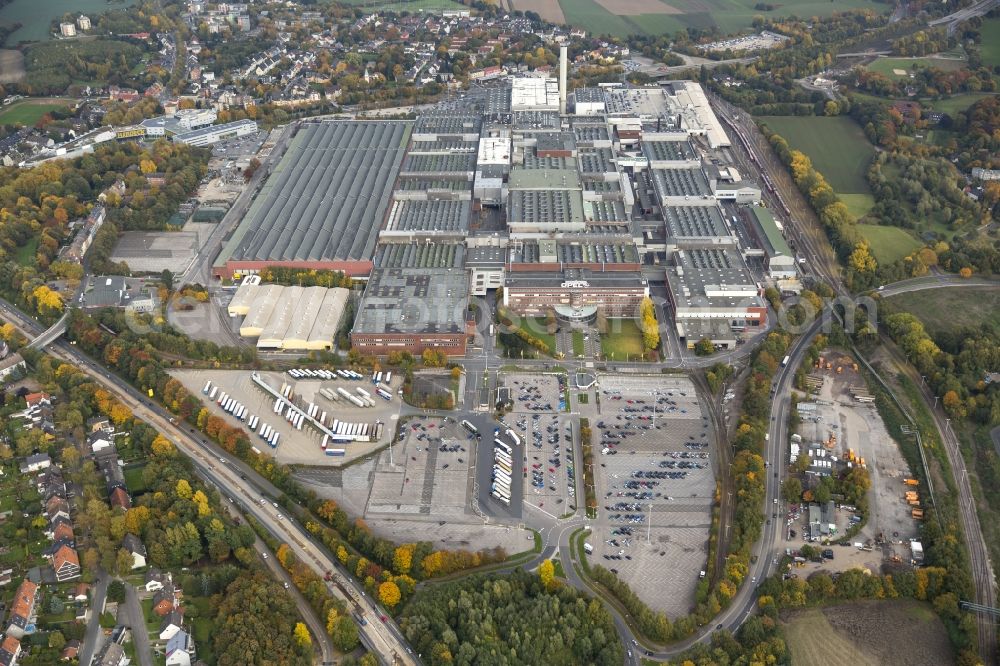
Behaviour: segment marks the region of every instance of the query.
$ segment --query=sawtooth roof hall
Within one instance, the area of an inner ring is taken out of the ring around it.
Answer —
[[[228,277],[240,270],[259,270],[268,266],[337,270],[353,275],[367,275],[370,271],[379,228],[382,224],[412,129],[412,123],[403,121],[333,121],[302,124],[281,160],[270,175],[213,266],[213,273],[219,277]]]

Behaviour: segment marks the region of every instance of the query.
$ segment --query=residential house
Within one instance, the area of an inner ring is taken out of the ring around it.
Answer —
[[[35,629],[34,624],[36,613],[36,608],[38,585],[28,580],[24,580],[19,587],[16,592],[9,611],[8,620],[7,634],[19,639],[29,633],[33,633]]]
[[[127,666],[130,662],[121,645],[112,641],[108,641],[104,646],[92,663],[93,666]]]
[[[0,587],[4,587],[12,582],[13,569],[8,568],[0,571]]]
[[[126,511],[132,507],[131,498],[125,489],[120,486],[116,486],[110,493],[110,504],[113,509],[118,508]]]
[[[80,641],[76,639],[72,639],[67,642],[60,656],[60,661],[69,661],[78,658],[80,647]]]
[[[179,589],[175,588],[173,584],[168,582],[159,590],[154,593],[152,600],[152,610],[160,617],[165,617],[175,610],[180,610],[180,605],[181,593]]]
[[[183,617],[180,612],[175,610],[166,616],[161,624],[158,636],[160,640],[168,641],[175,636],[178,632],[182,631],[182,627]]]
[[[126,549],[132,556],[133,560],[132,568],[135,569],[146,566],[147,551],[143,543],[136,535],[130,533],[125,535],[121,546]]]
[[[0,645],[0,666],[15,666],[22,652],[19,639],[13,636],[6,636]]]
[[[39,475],[36,481],[36,488],[46,502],[53,497],[70,497],[69,490],[66,484],[60,468],[57,466],[46,469],[43,473]]]
[[[87,421],[86,425],[89,432],[93,434],[101,433],[110,434],[114,432],[114,429],[107,417],[93,417]]]
[[[38,453],[27,457],[20,468],[21,474],[36,472],[51,466],[51,459],[47,453]]]
[[[25,396],[25,400],[28,408],[44,406],[51,406],[51,396],[44,392],[33,392],[35,393],[30,393]]]
[[[70,580],[79,576],[81,571],[77,551],[68,545],[64,544],[55,552],[52,558],[52,566],[58,582],[63,582]]]
[[[45,534],[57,544],[62,543],[73,544],[75,540],[75,536],[72,522],[67,518],[60,517],[51,523]]]
[[[63,518],[70,519],[70,509],[68,501],[64,498],[57,495],[54,495],[45,502],[45,512],[49,522],[51,525],[58,518]]]
[[[162,589],[168,584],[172,583],[172,575],[168,572],[162,572],[156,569],[150,569],[145,576],[145,580],[144,587],[147,592],[154,592]]]
[[[27,368],[24,360],[18,352],[0,359],[0,380],[5,380],[9,377],[16,377]]]
[[[186,632],[181,630],[168,640],[165,650],[166,658],[166,666],[191,666],[191,661],[194,650],[194,645],[192,637]]]
[[[88,601],[89,595],[90,585],[86,583],[80,582],[76,587],[71,597],[72,601],[79,603],[84,603]]]
[[[101,436],[92,436],[88,439],[91,450],[95,454],[97,454],[112,448],[113,444],[111,441]]]

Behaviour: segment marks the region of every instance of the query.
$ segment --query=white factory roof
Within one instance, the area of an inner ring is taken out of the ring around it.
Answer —
[[[508,137],[485,137],[480,140],[479,144],[477,162],[478,165],[505,165],[510,163],[512,140]]]
[[[511,107],[513,111],[528,110],[559,110],[559,96],[558,81],[553,78],[543,78],[529,77],[527,78],[515,78],[512,82]]]
[[[230,317],[247,315],[252,304],[257,296],[260,279],[260,275],[251,275],[244,278],[227,307],[228,313]]]
[[[246,284],[241,286],[229,307],[231,315],[237,316],[244,310],[246,317],[240,328],[241,337],[257,338],[257,347],[264,349],[285,349],[318,350],[331,348],[348,300],[349,290],[342,288],[308,287]]]
[[[256,290],[245,318],[240,328],[240,335],[244,337],[259,337],[270,318],[273,310],[284,288],[278,285],[262,285]]]
[[[675,82],[672,87],[674,93],[672,97],[673,107],[681,109],[681,123],[682,127],[692,133],[703,133],[707,138],[711,148],[726,147],[731,145],[728,137],[711,107],[702,87],[699,83],[692,81]]]

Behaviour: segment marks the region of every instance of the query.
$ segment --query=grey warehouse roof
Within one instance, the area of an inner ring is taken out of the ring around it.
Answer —
[[[409,174],[420,173],[440,174],[472,172],[475,168],[476,158],[475,152],[469,153],[435,154],[418,154],[410,153],[406,159],[402,171]]]
[[[582,200],[579,191],[559,190],[510,190],[509,197],[508,218],[511,223],[531,223],[543,225],[550,224],[583,223]]]
[[[693,168],[689,169],[651,169],[654,189],[661,204],[666,197],[689,196],[709,196],[713,194],[708,180],[700,169]]]
[[[467,180],[429,180],[421,178],[401,178],[397,186],[397,190],[402,191],[415,191],[438,190],[461,191],[467,191],[472,189],[472,183]]]
[[[375,255],[374,264],[376,268],[461,268],[466,251],[465,245],[460,243],[408,243],[402,244],[394,243],[379,246]]]
[[[371,255],[412,126],[408,121],[338,121],[305,124],[299,130],[285,154],[258,194],[218,260],[299,260],[366,259]]]
[[[528,131],[547,131],[561,128],[561,123],[558,112],[554,111],[517,111],[513,113],[514,126],[515,130]]]
[[[581,173],[588,174],[616,173],[616,167],[612,160],[613,156],[613,150],[606,148],[591,148],[589,149],[581,149],[578,153],[577,157],[579,161]]]
[[[699,157],[688,140],[679,141],[657,140],[644,140],[642,144],[643,153],[650,161],[688,161],[697,159]]]
[[[482,123],[482,118],[477,115],[454,115],[446,113],[440,114],[429,113],[420,115],[416,122],[414,129],[415,134],[457,135],[464,134],[479,133]]]
[[[669,237],[677,238],[694,237],[709,237],[730,236],[729,232],[725,225],[719,208],[712,206],[667,206],[663,210]]]
[[[575,89],[574,94],[577,102],[592,103],[601,103],[605,101],[603,89],[596,87],[584,87]]]
[[[532,151],[525,153],[522,168],[524,169],[539,170],[543,169],[550,170],[562,170],[576,168],[572,158],[566,157],[551,156],[539,157]]]
[[[610,138],[606,125],[577,124],[573,126],[573,133],[578,144],[600,140],[609,142]]]
[[[526,243],[519,249],[511,249],[511,261],[517,263],[538,263],[542,261],[564,263],[602,263],[606,264],[629,263],[637,263],[639,259],[635,245],[619,243],[596,243],[586,242],[558,243],[550,241],[545,241],[538,243]]]
[[[434,269],[373,269],[353,327],[354,333],[462,333],[465,329],[465,319],[468,297],[468,278],[464,270]]]
[[[468,229],[471,210],[471,202],[464,200],[404,200],[393,202],[386,228],[388,230],[402,231],[445,232],[463,232]]]

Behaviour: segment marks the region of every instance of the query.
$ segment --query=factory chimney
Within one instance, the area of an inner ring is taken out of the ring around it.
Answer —
[[[560,108],[560,113],[564,116],[567,112],[567,86],[568,48],[565,44],[560,47],[559,84]]]

